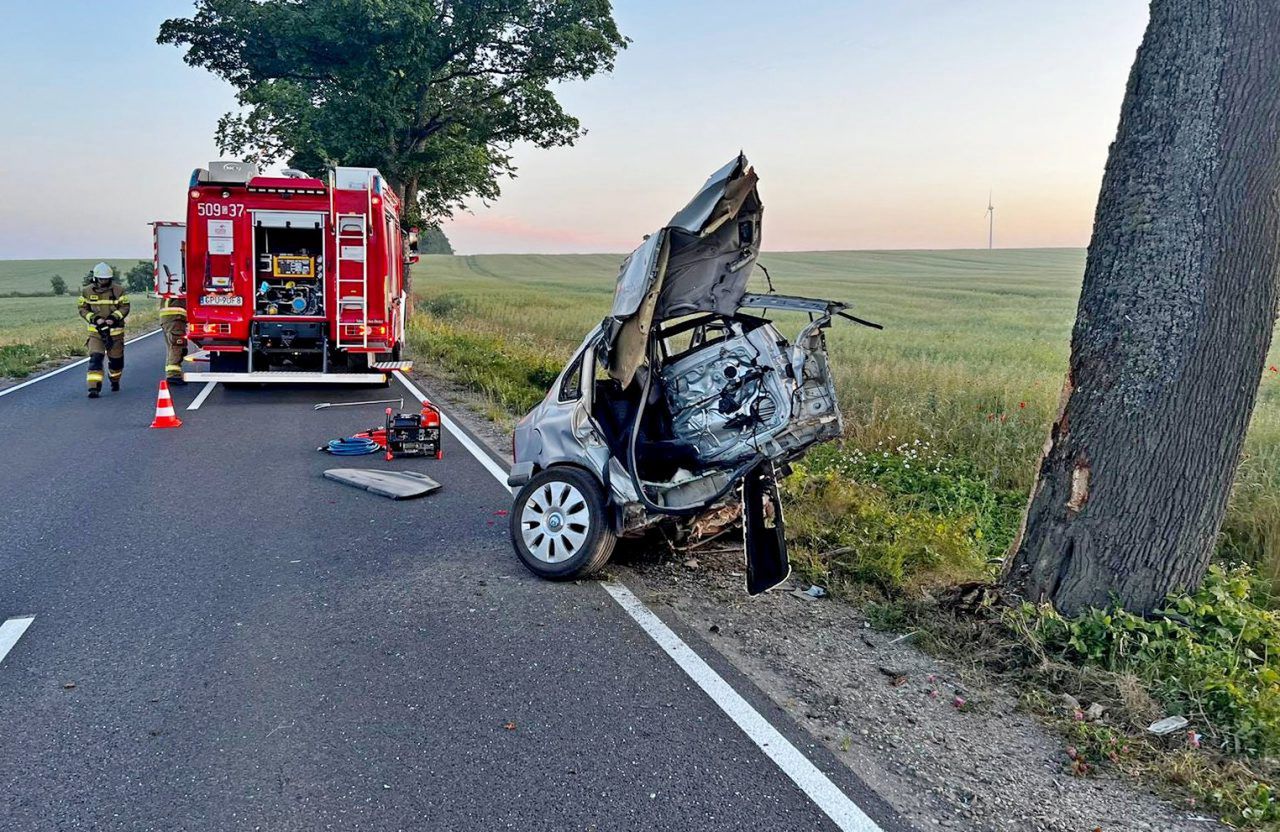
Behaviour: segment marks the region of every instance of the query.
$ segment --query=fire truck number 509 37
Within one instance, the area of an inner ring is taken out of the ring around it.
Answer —
[[[231,218],[243,216],[245,209],[244,204],[234,204],[206,203],[202,202],[197,205],[197,215],[203,217],[229,217]]]

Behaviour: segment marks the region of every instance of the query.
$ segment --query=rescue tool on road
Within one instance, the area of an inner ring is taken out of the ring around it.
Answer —
[[[406,265],[410,262],[399,197],[375,168],[335,167],[323,181],[292,170],[281,176],[263,176],[254,164],[222,161],[194,171],[187,192],[187,223],[155,223],[157,292],[166,297],[186,297],[188,339],[209,356],[209,372],[184,372],[187,381],[252,382],[387,382],[392,371],[409,369],[410,363],[401,359],[407,312]]]

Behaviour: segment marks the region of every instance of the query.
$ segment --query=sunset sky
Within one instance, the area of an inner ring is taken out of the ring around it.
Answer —
[[[460,253],[626,251],[678,209],[711,171],[743,149],[758,169],[766,209],[765,246],[774,249],[951,248],[986,246],[986,192],[994,191],[997,247],[1085,245],[1107,147],[1113,138],[1124,84],[1148,14],[1143,0],[1081,0],[1068,4],[1035,0],[905,0],[898,2],[734,0],[621,0],[614,5],[621,30],[634,40],[612,74],[561,88],[561,99],[590,132],[575,147],[552,150],[516,148],[520,174],[493,205],[477,204],[445,225]],[[150,252],[149,220],[180,219],[189,171],[218,156],[212,137],[217,118],[235,105],[229,87],[206,73],[183,65],[179,50],[153,43],[160,20],[190,12],[191,3],[168,0],[61,1],[7,5],[0,44],[0,258],[139,256]]]

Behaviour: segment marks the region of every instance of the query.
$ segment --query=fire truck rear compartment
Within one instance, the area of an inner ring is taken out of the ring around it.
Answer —
[[[318,218],[308,227],[272,227],[259,222],[254,229],[256,258],[254,276],[255,315],[273,317],[321,317],[325,314],[323,249],[323,232]]]

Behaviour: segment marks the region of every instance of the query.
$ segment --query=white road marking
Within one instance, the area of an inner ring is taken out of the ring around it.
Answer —
[[[186,409],[190,411],[198,410],[219,382],[211,381],[206,383],[201,391]]]
[[[843,832],[884,832],[881,828],[852,800],[655,614],[625,586],[615,581],[603,583],[604,588],[619,605],[698,686],[828,817]],[[506,483],[507,473],[448,417],[441,413],[442,425],[509,491],[513,490]],[[420,402],[428,399],[403,373],[397,370],[394,374]]]
[[[0,390],[0,397],[8,395],[40,381],[48,379],[79,366],[85,365],[89,361],[86,357],[40,375],[16,385]],[[158,333],[161,330],[157,329],[131,339],[126,340],[125,344],[128,345]]]
[[[509,491],[511,490],[507,485],[507,471],[497,464],[489,454],[482,449],[452,420],[441,411],[441,424],[447,430]],[[428,397],[414,385],[402,372],[397,370],[393,374],[419,402],[428,401]]]
[[[672,659],[831,820],[843,832],[884,832],[853,801],[695,652],[623,584],[611,581],[602,585],[613,598]]]
[[[0,627],[0,663],[7,655],[34,620],[33,616],[7,619]]]

